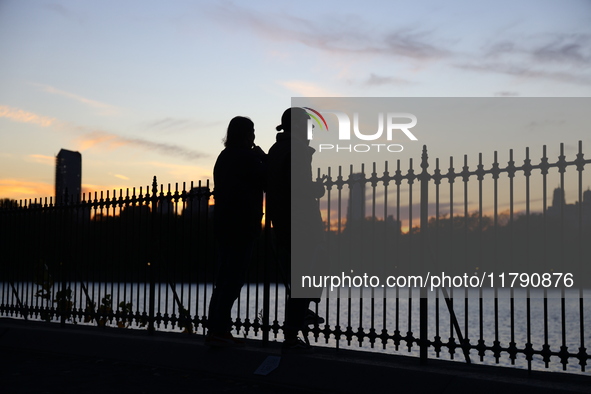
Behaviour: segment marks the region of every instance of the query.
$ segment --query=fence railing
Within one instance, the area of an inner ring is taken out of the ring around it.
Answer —
[[[483,362],[515,364],[531,369],[552,368],[555,364],[567,371],[584,370],[590,356],[584,344],[589,341],[589,295],[584,289],[573,291],[541,285],[544,273],[573,272],[574,277],[588,275],[591,258],[591,191],[584,190],[591,182],[583,169],[591,160],[584,159],[581,142],[574,160],[567,160],[562,144],[557,162],[550,162],[544,146],[539,164],[532,164],[528,148],[522,166],[515,163],[512,150],[506,167],[498,161],[496,151],[491,167],[485,168],[481,154],[474,169],[469,169],[467,156],[460,170],[450,158],[448,171],[442,170],[438,158],[432,167],[425,148],[418,171],[411,160],[405,174],[399,160],[391,174],[388,162],[379,176],[375,162],[369,174],[351,167],[348,174],[327,168],[325,181],[327,192],[320,205],[327,226],[328,258],[344,258],[353,227],[360,232],[371,267],[382,262],[395,265],[400,274],[427,262],[446,269],[450,277],[462,273],[493,274],[495,281],[517,279],[517,285],[498,288],[436,286],[432,292],[408,286],[372,289],[343,289],[344,298],[325,297],[315,308],[327,321],[308,330],[317,342],[336,347],[357,345],[366,350],[407,351],[425,361],[430,357],[447,356],[471,362],[475,355]],[[207,306],[216,274],[210,184],[160,186],[155,181],[145,188],[94,193],[58,202],[46,199],[7,203],[0,210],[1,249],[0,316],[67,323],[204,333],[207,322]],[[268,340],[282,336],[285,291],[271,251],[272,233],[267,223],[265,234],[259,240],[246,285],[234,309],[235,332]],[[527,274],[528,282],[538,274],[540,285],[520,288],[521,277],[510,278],[512,272]],[[551,203],[547,191],[553,181],[556,186]]]

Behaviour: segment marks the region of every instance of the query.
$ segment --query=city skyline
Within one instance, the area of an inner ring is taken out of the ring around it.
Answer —
[[[327,199],[321,199],[321,213],[328,231],[337,231],[338,227],[344,230],[349,222],[359,222],[367,219],[395,223],[400,233],[408,233],[410,230],[408,217],[410,205],[404,202],[391,202],[386,210],[389,214],[385,217],[381,214],[384,210],[381,197],[377,203],[372,192],[368,192],[367,183],[370,182],[366,173],[351,173],[348,177],[345,195],[341,201],[346,200],[345,205],[331,200],[334,206],[341,206],[344,211],[340,212],[343,217],[339,224],[334,217],[338,217],[338,210],[332,209],[331,214],[333,218],[329,224]],[[82,201],[90,204],[97,199],[97,193],[81,195],[80,190],[82,166],[82,158],[80,153],[61,149],[55,159],[55,200],[49,200],[49,204],[59,204],[68,189],[75,190],[67,196],[70,201]],[[174,195],[178,193],[178,201],[158,202],[158,212],[165,214],[212,216],[215,203],[214,197],[210,195],[211,189],[205,185],[192,185],[186,190],[184,185],[178,190],[170,189],[171,185],[159,185],[159,190]],[[591,222],[591,187],[587,186],[582,193],[581,200],[569,203],[564,189],[559,186],[547,191],[545,205],[547,218],[563,218],[566,225],[577,228],[580,203],[582,210],[582,224],[587,227]],[[448,220],[450,212],[450,200],[438,200],[438,215],[434,215],[435,204],[432,200],[428,205],[428,218]],[[510,214],[510,207],[502,205],[496,214],[501,224],[506,222]],[[463,218],[464,201],[454,202],[455,217]],[[129,189],[114,190],[110,198],[117,199],[117,194],[129,196]],[[529,213],[534,215],[543,213],[535,203]],[[468,215],[478,214],[478,210],[474,209],[474,203],[469,203]],[[514,218],[524,215],[525,210],[513,209]],[[495,213],[487,209],[482,212],[483,217],[493,217]],[[420,208],[418,200],[412,204],[417,213]],[[119,208],[119,216],[127,209],[132,207]],[[145,189],[146,193],[151,194],[151,188],[149,184]],[[412,228],[418,228],[418,216]],[[376,216],[367,215],[366,212],[377,212]],[[112,217],[117,216],[115,208],[111,213]],[[187,193],[186,201],[179,197]],[[394,198],[395,192],[390,191],[390,198]],[[533,202],[540,203],[540,199],[536,198]],[[109,190],[105,197],[109,198]],[[398,213],[393,215],[395,208]],[[407,189],[402,193],[407,195]],[[263,226],[265,221],[263,216]]]

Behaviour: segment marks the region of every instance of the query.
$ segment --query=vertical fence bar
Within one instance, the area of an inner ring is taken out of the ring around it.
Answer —
[[[478,183],[478,261],[478,265],[476,269],[480,271],[483,261],[483,187],[482,185],[484,177],[484,167],[482,161],[482,153],[479,153],[479,157],[477,169],[476,171]],[[479,319],[479,338],[477,347],[480,360],[483,361],[485,353],[485,343],[483,335],[483,325],[484,327],[483,318],[483,286],[480,286],[479,291],[478,307]]]
[[[328,233],[326,232],[327,230],[323,223],[324,236],[328,237],[330,230],[330,190],[326,190],[327,197],[327,201],[328,205],[327,209],[327,213]],[[316,343],[320,335],[320,328],[317,322],[314,322],[312,330]],[[315,304],[313,311],[317,316],[319,311],[318,308],[320,303],[321,293],[318,298],[318,302],[314,302]],[[320,172],[320,168],[318,168],[316,182],[323,183],[323,178]],[[326,246],[327,250],[329,250],[329,243],[327,238],[325,238]],[[317,208],[320,213],[320,202],[321,201],[317,200]],[[329,308],[328,298],[327,296],[326,305],[326,309],[328,312]],[[327,255],[319,254],[324,258],[328,260],[329,256]],[[328,334],[325,334],[326,343],[328,341]],[[328,264],[328,261],[325,261],[324,264]],[[326,319],[326,323],[328,323],[328,319]]]
[[[388,240],[388,189],[389,181],[388,164],[387,160],[384,164],[383,182],[384,190],[384,221],[385,225],[384,230],[384,241],[383,245],[384,249],[383,252],[386,257],[389,245]],[[387,322],[387,292],[388,290],[385,286],[383,290],[382,321],[382,328],[381,332],[382,340],[382,345],[383,349],[386,349],[387,341],[388,337]]]
[[[395,349],[398,351],[401,339],[400,330],[400,287],[396,286],[396,293],[395,316],[395,326],[394,339]],[[396,221],[401,224],[400,211],[400,195],[401,193],[400,188],[402,177],[400,167],[400,161],[398,158],[397,163],[397,167],[394,178],[396,186]],[[400,247],[400,241],[402,228],[396,232],[395,244],[395,248],[397,251]]]
[[[375,252],[376,247],[375,243],[376,235],[375,237],[376,215],[376,195],[377,181],[376,164],[377,163],[373,162],[373,170],[371,178],[372,194],[372,213],[371,238],[373,243],[371,248],[371,252],[370,261],[372,267],[376,266],[375,265]],[[371,318],[370,329],[369,334],[370,344],[372,348],[374,347],[376,335],[375,332],[375,290],[372,285],[371,292]]]
[[[149,334],[153,334],[155,331],[155,271],[158,262],[155,259],[158,252],[156,250],[152,249],[149,259],[153,260],[148,262],[149,276],[149,299],[148,322],[148,330]],[[154,176],[152,184],[151,196],[147,193],[151,201],[152,214],[151,217],[151,241],[152,248],[156,245],[157,240],[155,235],[156,231],[156,221],[158,213],[156,208],[158,187],[156,176]]]
[[[171,314],[169,312],[169,292],[167,289],[164,296],[164,315],[162,315],[162,281],[165,280],[165,290],[169,286],[176,296],[176,291],[174,287],[176,284],[174,272],[172,282],[170,278],[171,275],[170,252],[167,247],[167,242],[164,240],[164,244],[155,251],[158,259],[158,263],[157,270],[159,279],[157,285],[157,307],[155,311],[155,318],[158,329],[162,320],[166,329],[169,321],[172,323],[171,327],[175,328],[175,316],[176,304],[173,302]],[[166,214],[166,221],[164,214],[166,200],[164,198],[164,184],[160,184],[160,192],[156,191],[156,193],[153,197],[152,210],[157,212],[153,217],[158,219],[157,226],[158,230],[162,230],[161,235],[170,234],[170,216]],[[162,241],[160,235],[157,242]],[[175,301],[181,302],[175,296]],[[160,228],[166,225],[167,228]],[[166,251],[166,256],[162,255]],[[169,193],[170,191],[170,183],[169,185]]]
[[[526,157],[522,168],[525,177],[526,211],[526,218],[525,245],[526,273],[530,273],[530,213],[530,187],[531,161],[529,155],[529,147],[526,147]],[[531,341],[531,310],[530,289],[529,285],[526,290],[526,341],[524,353],[525,353],[529,372],[531,371],[533,356],[533,347]]]
[[[56,308],[60,317],[60,326],[65,329],[66,319],[66,304],[64,299],[66,291],[66,285],[64,259],[68,235],[66,226],[67,218],[67,212],[68,194],[66,189],[64,201],[62,202],[60,216],[61,221],[60,226],[60,232],[62,236],[60,240],[60,255],[61,257],[58,262],[59,266],[60,289],[61,297],[55,297],[58,301]]]
[[[101,305],[99,309],[102,316],[101,320],[102,322],[102,326],[106,327],[110,305],[108,305],[107,290],[107,285],[106,274],[104,270],[99,270],[99,280],[98,287],[99,291],[98,300],[101,300]],[[104,194],[102,190],[99,194],[100,198],[97,203],[100,210],[99,218],[100,220],[99,238],[101,243],[104,243],[107,238],[106,216],[104,210]],[[101,298],[101,294],[105,295]],[[104,297],[105,302],[102,301]],[[105,293],[101,293],[102,290]]]
[[[200,237],[203,230],[206,249],[208,244],[207,232],[208,226],[208,210],[205,211],[205,217],[203,217],[201,206],[202,206],[203,191],[202,186],[202,181],[198,181],[197,203],[198,215],[198,234]],[[211,274],[211,278],[208,278],[207,255],[206,253],[206,260],[203,265],[203,273],[204,281],[202,307],[203,305],[203,322],[207,321],[208,308],[207,310],[208,283],[212,283],[212,290],[215,283],[215,279],[216,269],[214,268]],[[215,248],[217,248],[215,236],[213,240],[214,244],[214,249],[213,253],[215,262],[216,256]],[[209,193],[209,180],[206,181],[206,186]],[[209,194],[207,194],[207,199],[209,199]],[[205,324],[204,326],[204,333],[205,331]]]
[[[337,242],[338,258],[343,259],[341,247],[342,245],[341,241],[343,229],[342,226],[342,191],[343,185],[342,166],[338,166],[337,185],[337,231],[338,237]],[[340,341],[342,332],[341,327],[341,316],[340,286],[337,290],[336,324],[335,328],[335,332],[336,348],[339,349],[340,347]]]
[[[347,328],[346,333],[347,343],[350,347],[352,340],[353,333],[352,326],[352,292],[351,287],[348,288],[347,307]],[[350,181],[353,171],[352,164],[349,169],[349,175],[346,183],[349,188],[349,196],[351,193],[351,186]],[[348,244],[349,254],[351,253],[351,243]],[[347,217],[346,225],[349,225],[349,217]]]
[[[494,153],[494,160],[491,171],[493,179],[493,258],[494,266],[499,266],[498,245],[498,182],[500,171],[497,150]],[[499,363],[502,349],[500,345],[499,336],[499,317],[498,286],[494,286],[494,330],[493,353],[497,364]]]
[[[454,265],[454,219],[455,221],[454,212],[454,190],[455,176],[456,176],[453,163],[453,157],[450,157],[450,165],[447,176],[449,184],[449,207],[450,213],[449,228],[449,258],[451,269]],[[452,319],[449,320],[449,332],[448,347],[451,359],[454,360],[455,348],[456,346],[454,336],[454,327]],[[449,304],[452,311],[454,308],[454,287],[450,285],[450,299]]]
[[[464,155],[464,165],[462,169],[462,175],[464,186],[464,253],[464,266],[462,271],[466,272],[469,263],[468,238],[468,232],[470,216],[468,210],[468,183],[470,175],[468,164],[468,159],[467,155]],[[469,349],[469,301],[468,286],[465,286],[464,291],[464,342],[460,344],[464,350]]]
[[[547,232],[547,177],[549,166],[548,162],[546,145],[543,145],[543,150],[540,167],[542,178],[542,189],[543,213],[542,211],[543,231],[542,237],[543,243],[543,262],[544,272],[549,272],[548,267],[548,260],[547,245],[548,241]],[[547,288],[544,288],[543,310],[544,330],[544,343],[542,347],[542,356],[546,369],[549,366],[551,353],[549,342],[548,311],[548,292]]]
[[[509,217],[509,266],[513,266],[514,262],[514,218],[514,180],[516,168],[514,164],[513,155],[513,149],[510,149],[509,154],[510,158],[508,163],[507,170],[509,181],[510,216]],[[515,363],[517,349],[515,341],[515,308],[514,289],[511,285],[510,292],[510,325],[511,337],[508,351],[513,366]]]
[[[90,260],[91,270],[90,277],[91,289],[91,293],[95,301],[91,308],[90,307],[91,317],[96,321],[97,325],[99,324],[98,305],[95,305],[101,300],[97,297],[95,292],[97,280],[97,268],[96,259]],[[98,215],[97,211],[98,207],[97,192],[94,193],[94,201],[92,197],[92,193],[88,192],[88,199],[93,213],[91,222],[92,224],[92,229],[90,232],[90,239],[96,240],[98,236],[98,224],[97,226],[98,219]]]
[[[269,268],[272,262],[271,249],[270,218],[268,214],[267,201],[265,200],[266,207],[265,208],[264,235],[263,233],[266,247],[265,250],[265,262],[263,270],[263,303],[262,326],[262,338],[263,346],[267,346],[269,342],[270,327],[269,323],[270,305],[270,281]]]
[[[409,161],[409,169],[406,176],[409,187],[408,208],[408,218],[409,222],[408,227],[408,239],[409,261],[412,261],[413,255],[413,239],[412,235],[413,221],[413,185],[415,177],[413,166],[413,161],[412,157]],[[411,286],[408,286],[408,323],[406,339],[408,350],[410,353],[415,340],[412,330],[412,306],[413,296],[412,292],[413,290]]]
[[[330,252],[332,245],[332,236],[331,238],[332,230],[331,222],[332,218],[331,210],[332,182],[332,178],[331,167],[328,167],[327,172],[326,182],[327,186],[326,188],[327,200],[327,216],[326,220],[327,224],[326,229],[326,237],[327,241],[326,248],[327,253],[325,257],[327,261],[324,263],[330,266]],[[325,343],[329,343],[330,331],[329,319],[330,313],[330,303],[329,305],[330,298],[328,294],[327,295],[325,305],[326,305],[325,318]],[[318,315],[318,304],[315,311]],[[317,328],[315,324],[315,329]]]
[[[350,191],[355,186],[355,181],[359,182],[361,188],[361,184],[365,185],[365,165],[366,164],[362,163],[361,168],[361,177],[363,178],[354,177],[352,171],[353,166],[351,166],[351,173],[350,177],[352,181],[350,185]],[[359,326],[357,332],[357,336],[360,348],[362,346],[365,335],[363,325],[363,314],[359,312]],[[359,310],[363,311],[364,300],[363,299],[363,287],[359,287],[360,294],[359,295]],[[363,234],[364,230],[364,220],[361,220],[359,230],[360,234]]]
[[[420,257],[421,275],[424,275],[424,269],[426,265],[426,252],[429,245],[427,237],[428,227],[428,202],[429,204],[428,192],[430,176],[427,170],[429,166],[427,150],[426,145],[424,145],[422,154],[421,163],[422,172],[419,175],[421,191],[420,196]],[[428,360],[428,349],[429,345],[428,334],[428,296],[426,286],[421,286],[420,291],[420,365],[426,365]]]
[[[564,175],[566,171],[566,158],[564,154],[564,144],[560,143],[560,155],[557,163],[560,176],[560,189],[562,196],[560,203],[560,258],[564,263],[565,251],[565,214],[566,206],[564,190],[565,192],[565,182]],[[565,290],[562,286],[561,291],[561,344],[559,355],[563,366],[563,370],[567,370],[568,358],[568,348],[566,342],[566,309]]]
[[[435,218],[434,241],[431,243],[434,244],[433,267],[439,268],[440,242],[439,234],[440,220],[440,196],[441,172],[438,158],[437,157],[433,176],[435,185]],[[440,333],[440,290],[437,286],[435,290],[435,326],[434,349],[437,357],[439,359],[442,345]]]
[[[583,207],[585,202],[584,200],[583,187],[583,171],[585,163],[582,147],[582,141],[579,141],[576,162],[578,174],[578,202],[579,200],[578,220],[578,276],[584,275],[583,268],[583,216],[585,212]],[[584,326],[585,328],[584,312],[583,286],[579,285],[579,309],[580,343],[579,352],[577,356],[581,367],[581,371],[585,371],[587,357],[585,343]]]

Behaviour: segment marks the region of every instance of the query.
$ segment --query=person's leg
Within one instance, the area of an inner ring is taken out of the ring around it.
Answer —
[[[230,332],[232,327],[231,312],[233,304],[239,296],[246,279],[246,274],[252,252],[253,246],[252,242],[238,242],[230,244],[225,243],[220,243],[217,251],[218,255],[218,272],[215,287],[209,304],[208,321],[208,332],[215,334],[220,334]]]
[[[309,299],[295,299],[291,298],[290,290],[291,280],[291,234],[289,226],[282,226],[274,222],[274,231],[277,250],[277,266],[280,275],[285,285],[287,295],[287,299],[285,307],[285,320],[283,329],[285,340],[284,345],[297,344],[298,332],[303,328],[304,320],[309,302]]]
[[[286,318],[284,328],[284,334],[287,341],[292,341],[296,339],[299,331],[304,328],[304,319],[308,310],[308,307],[310,303],[310,299],[306,298],[289,298],[286,305]]]

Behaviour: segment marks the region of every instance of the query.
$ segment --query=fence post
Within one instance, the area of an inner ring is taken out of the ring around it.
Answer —
[[[426,265],[426,250],[429,246],[427,237],[428,227],[428,192],[429,182],[431,177],[427,171],[428,165],[427,145],[423,145],[421,164],[422,171],[419,176],[421,192],[420,197],[420,266],[421,270],[419,274],[423,275]],[[419,344],[420,348],[420,365],[427,365],[429,344],[428,335],[428,294],[425,286],[420,287],[420,340]]]
[[[269,268],[271,263],[270,224],[267,207],[265,207],[265,216],[263,233],[264,241],[264,256],[265,262],[263,266],[263,302],[262,327],[262,338],[263,346],[267,346],[269,342],[270,332],[269,318],[270,310],[270,285]],[[265,200],[265,206],[266,204],[266,198]]]
[[[152,261],[148,261],[149,289],[149,300],[148,323],[148,333],[151,335],[155,332],[155,276],[154,272],[156,268],[156,257],[159,252],[156,248],[157,243],[156,226],[156,221],[158,213],[157,210],[157,198],[158,186],[156,177],[154,175],[150,199],[152,203],[151,207],[152,210],[151,215],[150,237],[151,243],[150,249],[151,249],[150,257]]]
[[[66,325],[67,303],[68,301],[66,295],[66,277],[65,279],[66,271],[65,262],[67,253],[66,250],[66,242],[70,241],[69,237],[71,234],[67,232],[68,228],[67,224],[68,218],[68,206],[69,202],[68,197],[68,190],[66,187],[64,197],[62,202],[61,226],[61,233],[63,236],[61,246],[61,255],[59,259],[60,292],[61,296],[59,297],[55,297],[57,300],[57,309],[60,314],[60,326],[65,329]]]

